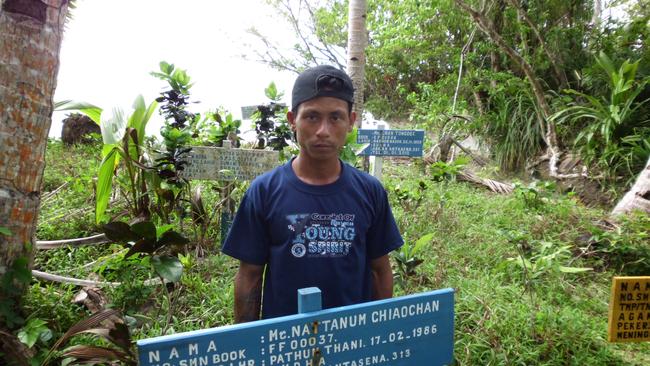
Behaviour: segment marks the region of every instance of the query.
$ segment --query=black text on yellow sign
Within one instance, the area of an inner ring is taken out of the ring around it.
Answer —
[[[608,333],[608,340],[611,342],[637,342],[650,341],[650,276],[642,277],[613,277],[611,296],[609,306]]]

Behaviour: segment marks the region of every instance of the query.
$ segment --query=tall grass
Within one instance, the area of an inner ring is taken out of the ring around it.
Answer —
[[[535,104],[527,89],[515,90],[513,95],[502,93],[496,93],[490,98],[494,111],[486,116],[484,136],[488,136],[493,157],[502,169],[508,171],[517,171],[523,168],[527,160],[535,156],[543,147],[543,132],[538,121],[538,115]]]
[[[605,213],[587,208],[573,199],[548,193],[539,206],[531,206],[518,195],[503,196],[480,190],[465,184],[448,182],[428,182],[428,188],[420,206],[414,211],[402,205],[394,194],[390,194],[394,212],[403,233],[434,233],[433,243],[419,255],[425,260],[418,268],[418,275],[397,292],[403,294],[449,287],[456,289],[455,357],[459,365],[642,365],[650,363],[650,344],[612,344],[606,342],[609,291],[613,275],[628,274],[617,261],[626,258],[628,265],[644,253],[643,230],[638,227],[614,235],[616,239],[598,240],[601,251],[588,247],[583,238],[594,234],[594,223]],[[413,179],[427,179],[414,169],[388,165],[385,184],[390,187]],[[518,258],[522,253],[528,261],[539,261],[535,267],[528,267],[528,272],[510,258]],[[564,273],[559,266],[590,267],[595,270],[582,273]],[[611,256],[605,251],[616,250],[609,243],[625,246],[625,257]],[[514,242],[508,232],[520,232],[524,240]],[[548,247],[561,254],[543,256]],[[568,245],[569,251],[558,250]],[[646,221],[636,218],[640,225]]]

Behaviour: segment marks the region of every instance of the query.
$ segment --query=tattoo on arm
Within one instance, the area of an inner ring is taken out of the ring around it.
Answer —
[[[260,319],[262,291],[263,266],[255,266],[242,263],[236,276],[234,285],[235,295],[234,314],[236,323],[248,322]]]
[[[247,291],[242,291],[235,296],[235,319],[236,323],[240,323],[258,320],[260,318],[261,298],[262,286],[260,281]]]

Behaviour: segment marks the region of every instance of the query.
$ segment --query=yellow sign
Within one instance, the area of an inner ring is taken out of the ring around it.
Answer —
[[[646,276],[644,277],[613,277],[611,296],[609,306],[608,333],[608,342],[637,342],[650,341],[650,277]]]

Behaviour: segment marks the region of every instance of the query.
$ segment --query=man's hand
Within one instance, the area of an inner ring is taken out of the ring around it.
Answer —
[[[240,323],[258,320],[260,317],[262,286],[262,282],[264,266],[250,264],[240,261],[240,266],[235,278],[234,287],[235,304],[234,309],[235,322]]]
[[[393,276],[388,254],[384,256],[371,260],[372,284],[372,299],[377,300],[391,298],[393,294]]]

